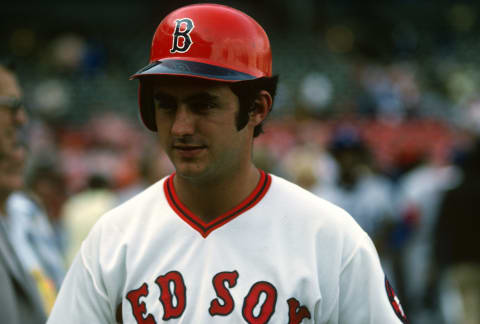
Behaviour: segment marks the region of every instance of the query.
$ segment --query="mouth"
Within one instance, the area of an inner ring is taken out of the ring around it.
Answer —
[[[201,145],[173,145],[174,150],[175,149],[182,150],[193,150],[205,148],[205,146]]]
[[[181,156],[186,157],[194,157],[199,154],[204,150],[206,149],[206,146],[200,145],[174,145],[171,147],[181,155]]]

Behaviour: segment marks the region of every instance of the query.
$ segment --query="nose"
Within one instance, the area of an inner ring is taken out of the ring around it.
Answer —
[[[27,123],[28,119],[28,117],[24,107],[20,107],[20,108],[13,112],[14,116],[14,121],[17,126],[22,126]]]
[[[174,116],[173,125],[172,123],[171,131],[172,135],[180,137],[184,136],[193,135],[195,130],[195,116],[190,110],[183,106],[179,106]]]

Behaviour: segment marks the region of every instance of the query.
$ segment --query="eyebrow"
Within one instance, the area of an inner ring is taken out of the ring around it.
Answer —
[[[218,96],[216,96],[206,92],[201,92],[192,95],[186,98],[184,101],[188,103],[189,102],[208,101],[213,101],[218,99]]]
[[[219,96],[213,95],[207,92],[198,92],[200,93],[195,93],[185,98],[183,101],[187,103],[202,101],[212,101],[216,100],[220,97]],[[154,98],[160,98],[158,99],[177,101],[177,98],[169,94],[159,91],[154,93]]]

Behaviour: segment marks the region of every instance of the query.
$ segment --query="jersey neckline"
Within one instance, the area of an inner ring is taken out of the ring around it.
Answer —
[[[177,215],[190,226],[201,234],[204,239],[214,230],[224,225],[248,210],[256,205],[264,197],[268,190],[272,181],[270,175],[262,170],[260,170],[260,179],[257,185],[247,198],[246,198],[239,204],[230,210],[209,222],[207,223],[202,220],[185,206],[179,199],[175,190],[173,182],[175,173],[171,174],[164,182],[164,192],[170,206]]]

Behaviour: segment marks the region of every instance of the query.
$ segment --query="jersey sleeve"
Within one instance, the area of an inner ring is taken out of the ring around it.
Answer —
[[[112,305],[112,293],[108,291],[105,278],[109,273],[105,274],[103,268],[101,260],[103,259],[102,248],[103,244],[107,245],[103,250],[109,249],[108,243],[103,232],[102,226],[96,224],[83,243],[72,264],[63,282],[47,323],[52,324],[68,323],[75,324],[87,323],[91,324],[110,323],[115,323],[115,312]]]
[[[89,324],[112,323],[110,308],[108,304],[108,299],[98,286],[92,273],[85,265],[81,254],[78,254],[75,259],[64,281],[49,318],[47,324],[68,323],[74,324],[89,323]]]
[[[408,323],[400,304],[383,272],[376,250],[372,242],[368,236],[364,233],[364,238],[346,261],[340,274],[338,301],[336,316],[339,324],[344,324],[363,323],[361,324]]]

